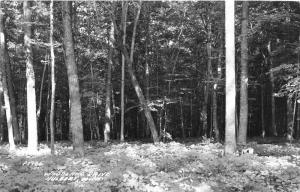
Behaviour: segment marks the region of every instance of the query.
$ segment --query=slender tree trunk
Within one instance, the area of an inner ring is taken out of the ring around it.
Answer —
[[[115,138],[117,138],[113,136],[117,134],[117,132],[114,125],[115,125],[116,115],[116,110],[115,112],[116,107],[115,103],[114,92],[113,87],[111,87],[111,95],[112,111],[112,117],[111,124],[112,136]]]
[[[161,137],[162,135],[163,137],[163,141],[165,141],[166,131],[168,124],[168,116],[167,109],[168,111],[167,106],[167,101],[165,96],[164,99],[164,104],[163,102],[164,108],[164,120],[165,118],[163,130],[160,130],[160,139]],[[185,138],[184,134],[183,132],[183,135]]]
[[[274,80],[274,76],[272,70],[270,72],[270,76],[268,77],[270,77],[271,85],[271,106],[272,110],[271,108],[272,120],[271,118],[272,122],[272,126],[271,131],[272,129],[272,134],[275,136],[277,136],[277,131],[275,117],[276,113],[275,115],[275,98],[273,93],[274,91],[273,92],[275,85]],[[270,68],[272,69],[273,65],[272,57],[271,42],[272,41],[269,41],[268,46],[267,45],[269,56]]]
[[[65,63],[67,68],[69,86],[70,108],[70,123],[69,125],[72,133],[73,147],[74,152],[79,154],[79,155],[83,156],[84,152],[84,148],[83,146],[84,142],[83,137],[83,131],[82,120],[81,109],[80,94],[76,63],[75,58],[73,38],[72,27],[71,14],[72,2],[68,1],[63,2],[63,10],[64,14],[63,18],[64,36]]]
[[[112,65],[113,49],[114,31],[114,27],[112,23],[109,37],[110,46],[108,62],[107,71],[106,90],[106,99],[105,114],[105,118],[104,135],[104,142],[108,142],[110,140],[111,124],[111,71]]]
[[[45,132],[47,144],[49,141],[49,125],[50,113],[49,108],[51,108],[51,100],[50,102],[51,92],[50,83],[51,79],[51,75],[49,72],[48,77],[48,81],[47,85],[48,83],[47,90],[47,97],[45,118]]]
[[[225,1],[225,32],[226,54],[226,85],[225,83],[226,89],[226,110],[225,119],[226,123],[225,124],[225,154],[231,154],[235,153],[236,147],[236,131],[235,122],[236,100],[235,102],[236,94],[235,71],[235,33],[234,20],[235,16],[234,1]]]
[[[124,102],[125,92],[125,59],[123,53],[122,56],[122,64],[121,89],[121,124],[120,139],[122,143],[124,140],[124,116],[125,106]],[[123,34],[122,41],[124,47],[126,43],[126,31],[127,13],[128,4],[127,2],[123,2],[122,9],[122,20],[123,30]]]
[[[293,124],[293,101],[292,103],[293,99],[292,98],[288,98],[287,101],[287,139],[291,141],[292,139],[293,141],[293,135],[294,131]]]
[[[37,126],[36,105],[35,81],[35,77],[33,65],[33,56],[31,44],[31,37],[32,33],[31,22],[31,14],[32,16],[31,9],[31,1],[24,0],[23,6],[24,12],[24,41],[26,60],[26,65],[27,93],[27,112],[28,134],[28,149],[29,153],[34,153],[37,151],[38,143]]]
[[[212,99],[213,113],[213,120],[214,134],[214,138],[215,138],[218,143],[220,139],[219,136],[218,122],[216,121],[218,121],[217,116],[217,90],[214,88]]]
[[[15,149],[15,145],[13,135],[12,118],[8,92],[7,83],[6,69],[5,68],[7,64],[8,60],[8,56],[6,48],[5,34],[4,29],[4,14],[1,10],[0,13],[0,59],[1,75],[0,73],[1,80],[0,78],[2,84],[1,88],[3,88],[4,99],[4,103],[6,111],[6,117],[8,130],[9,148],[10,150],[14,150]],[[0,0],[0,8],[2,8],[2,3]]]
[[[241,77],[240,81],[241,85],[240,90],[240,113],[238,141],[239,144],[246,144],[247,135],[248,117],[248,42],[247,38],[248,30],[248,14],[249,16],[248,10],[249,2],[247,1],[243,1],[242,21],[241,44]]]
[[[193,132],[193,94],[191,95],[191,99],[190,102],[191,100],[190,107],[190,129],[188,133],[189,138],[191,136],[191,132]]]
[[[40,116],[42,108],[42,102],[43,92],[44,84],[45,76],[47,68],[47,64],[48,66],[47,62],[48,56],[45,56],[45,62],[44,64],[42,76],[40,88],[39,100],[39,104],[38,107],[39,105],[37,112],[37,118],[40,119]],[[39,126],[41,127],[42,122],[41,124],[40,122]],[[48,55],[47,53],[46,55]]]
[[[208,90],[208,86],[206,83],[204,86],[204,101],[202,103],[201,119],[202,121],[203,127],[202,127],[204,135],[203,133],[204,138],[205,137],[207,137],[207,127],[208,129],[207,122],[208,121],[207,118],[208,120],[207,115],[208,115],[207,110],[208,97],[208,93],[207,88]]]
[[[54,148],[54,134],[55,122],[54,118],[55,110],[55,90],[56,86],[55,81],[55,57],[54,53],[53,36],[53,19],[54,21],[53,14],[53,0],[51,0],[50,5],[50,50],[51,68],[51,101],[50,118],[50,122],[51,148],[51,154],[53,154],[55,153]]]
[[[299,126],[300,120],[299,122],[300,118],[299,120],[300,116],[299,118],[300,114],[300,109],[299,104],[300,103],[296,102],[296,111],[297,109],[296,116],[296,124],[297,124],[295,132],[295,139],[298,140],[299,138],[299,130],[300,124]]]
[[[297,95],[296,95],[294,100],[293,113],[292,120],[292,124],[291,137],[292,135],[291,140],[294,138],[295,132],[295,124],[296,120],[297,116],[296,118],[297,103]]]

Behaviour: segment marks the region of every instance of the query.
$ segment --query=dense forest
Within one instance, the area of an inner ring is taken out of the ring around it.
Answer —
[[[239,155],[245,153],[258,154],[261,148],[249,147],[253,142],[297,144],[300,136],[300,6],[300,2],[284,1],[249,1],[68,1],[0,1],[0,145],[0,153],[16,155],[21,150],[26,150],[25,155],[35,155],[43,152],[43,148],[49,149],[52,155],[60,156],[64,149],[63,145],[71,146],[74,158],[92,155],[89,147],[110,149],[116,153],[130,153],[127,144],[138,142],[141,148],[135,148],[140,154],[156,146],[155,150],[167,154],[168,150],[189,151],[189,154],[205,151],[202,144],[212,145],[211,151],[221,151],[216,157]],[[164,188],[159,190],[145,187],[129,186],[134,191],[169,191]],[[197,143],[197,148],[173,147],[187,142]],[[202,183],[199,191],[212,190],[210,186]],[[121,190],[120,185],[114,186],[110,183],[108,188],[113,191]],[[193,188],[187,190],[179,187],[170,191],[198,191]],[[300,149],[293,145],[292,152],[299,157]],[[158,161],[164,172],[170,164]],[[196,156],[185,154],[185,162]],[[230,191],[227,187],[216,190]],[[299,162],[296,167],[300,174]],[[129,158],[124,162],[130,162]]]

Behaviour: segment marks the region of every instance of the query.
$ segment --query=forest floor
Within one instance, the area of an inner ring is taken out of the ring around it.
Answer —
[[[259,144],[255,142],[249,142],[247,146],[243,147],[245,154],[237,154],[233,156],[223,156],[223,148],[222,144],[217,143],[189,141],[191,142],[174,142],[154,144],[137,142],[104,144],[100,142],[93,142],[85,143],[85,156],[81,158],[75,156],[72,152],[71,143],[65,142],[55,143],[56,155],[51,157],[49,147],[45,144],[40,144],[38,154],[34,156],[26,155],[25,147],[20,146],[12,153],[8,153],[8,145],[0,145],[0,192],[35,191],[146,191],[154,192],[174,191],[194,191],[198,192],[221,191],[260,191],[264,192],[273,191],[300,191],[300,143]]]

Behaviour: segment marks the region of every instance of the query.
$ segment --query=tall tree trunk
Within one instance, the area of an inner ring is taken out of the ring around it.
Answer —
[[[124,101],[125,93],[125,59],[123,53],[122,56],[122,72],[121,81],[121,124],[120,139],[122,143],[124,140],[124,120],[125,105]],[[127,2],[123,2],[122,7],[122,18],[123,32],[122,41],[124,47],[126,43],[126,30],[127,12],[128,4]]]
[[[35,77],[33,65],[33,56],[31,44],[31,37],[32,33],[31,22],[31,14],[32,16],[31,9],[31,1],[24,0],[23,6],[24,12],[24,41],[26,60],[26,65],[27,93],[27,112],[28,134],[28,149],[29,153],[34,153],[37,151],[38,143],[37,126],[36,107],[36,103],[35,82]]]
[[[50,119],[50,126],[51,144],[51,154],[54,154],[54,133],[55,123],[54,119],[55,109],[55,90],[56,86],[55,81],[55,57],[54,53],[53,36],[53,19],[54,21],[53,14],[53,0],[51,0],[50,5],[50,50],[51,68],[51,100]]]
[[[106,99],[105,114],[105,118],[104,135],[104,142],[108,142],[110,140],[111,124],[111,74],[112,66],[113,50],[114,32],[114,27],[112,22],[111,27],[111,28],[109,36],[110,47],[109,54],[107,70],[106,90]]]
[[[12,80],[11,67],[10,63],[9,58],[8,52],[6,50],[6,55],[7,61],[5,64],[7,83],[8,92],[10,104],[12,118],[12,122],[14,137],[14,141],[17,143],[21,142],[20,141],[20,133],[18,121],[16,109],[16,102],[15,97]]]
[[[14,150],[15,149],[15,145],[13,135],[12,118],[8,92],[7,83],[6,69],[5,68],[7,64],[8,60],[8,56],[6,48],[5,34],[4,29],[4,14],[1,10],[0,13],[0,59],[1,75],[0,73],[1,80],[0,78],[2,84],[1,88],[3,88],[4,99],[4,103],[6,111],[6,117],[8,130],[9,148],[10,150]],[[0,0],[0,8],[2,8],[2,3]]]
[[[51,74],[49,73],[47,77],[48,77],[47,84],[48,84],[47,87],[47,94],[46,107],[45,120],[44,118],[45,122],[45,131],[46,141],[48,144],[49,140],[49,125],[50,113],[49,108],[51,108],[51,100],[50,102],[51,92],[50,84],[51,78]]]
[[[248,42],[247,38],[248,30],[248,17],[249,13],[248,9],[249,3],[248,1],[243,1],[242,13],[242,17],[241,46],[241,77],[240,81],[241,85],[240,90],[240,107],[239,126],[238,143],[241,144],[246,144],[247,135],[248,117]]]
[[[65,62],[67,69],[69,87],[70,111],[70,121],[69,125],[72,133],[73,147],[74,152],[79,154],[79,155],[83,156],[84,152],[84,148],[83,146],[84,142],[83,137],[83,129],[82,122],[81,107],[80,94],[78,78],[77,69],[75,58],[73,38],[72,28],[71,13],[72,2],[68,1],[63,2],[63,9],[64,17],[63,15],[64,38]]]
[[[275,85],[274,80],[274,76],[272,70],[270,72],[270,76],[269,76],[271,83],[271,108],[272,108],[271,110],[272,114],[271,112],[272,117],[271,119],[272,121],[272,125],[271,130],[273,135],[276,136],[277,136],[277,131],[275,117],[276,113],[275,115],[275,98],[273,93],[274,91],[273,92]],[[270,69],[274,68],[273,67],[272,54],[271,46],[271,42],[270,40],[267,47],[268,49],[269,57]]]
[[[135,19],[134,24],[132,39],[131,44],[131,48],[130,57],[125,47],[123,45],[122,48],[122,52],[128,65],[128,72],[131,78],[131,81],[136,93],[140,103],[144,111],[145,117],[146,115],[147,122],[151,131],[153,140],[154,142],[155,143],[159,141],[159,139],[154,121],[150,110],[144,96],[139,84],[134,73],[133,66],[132,67],[133,59],[134,46],[136,31],[137,23],[139,18],[141,6],[141,2],[138,9],[138,12]]]
[[[226,91],[226,107],[225,122],[226,120],[225,127],[225,154],[231,154],[235,153],[236,147],[236,130],[235,123],[236,99],[235,101],[236,95],[235,69],[235,29],[234,20],[235,16],[234,1],[225,1],[225,32],[226,54],[226,85],[225,83]]]

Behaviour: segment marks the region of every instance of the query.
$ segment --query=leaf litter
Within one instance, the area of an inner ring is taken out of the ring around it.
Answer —
[[[201,143],[197,142],[187,143],[175,142],[152,144],[134,142],[130,143],[115,143],[105,144],[99,141],[98,143],[85,143],[85,156],[81,158],[76,157],[72,152],[71,143],[55,143],[56,155],[51,157],[49,147],[45,144],[40,144],[38,154],[34,156],[29,156],[24,152],[26,148],[19,146],[14,152],[8,153],[8,146],[0,145],[0,191],[69,191],[147,191],[151,192],[168,191],[206,192],[213,191],[261,191],[265,192],[280,191],[300,191],[300,145],[292,144],[276,145],[251,143],[239,149],[240,153],[230,156],[223,156],[223,145],[219,143]],[[243,150],[250,153],[242,153]]]

